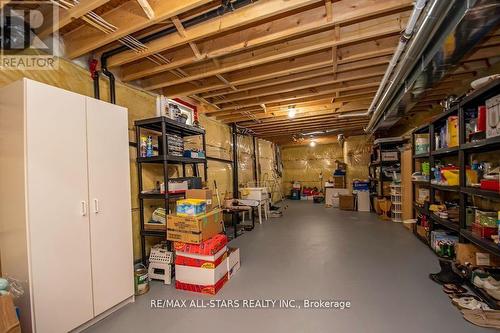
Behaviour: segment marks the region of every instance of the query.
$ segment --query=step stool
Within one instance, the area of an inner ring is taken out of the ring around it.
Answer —
[[[150,279],[161,280],[166,284],[171,284],[172,269],[173,257],[173,253],[166,250],[162,245],[152,247],[149,258],[148,274]]]
[[[164,284],[171,284],[171,266],[170,264],[160,263],[150,262],[148,269],[148,274],[150,278],[151,279],[164,281]]]

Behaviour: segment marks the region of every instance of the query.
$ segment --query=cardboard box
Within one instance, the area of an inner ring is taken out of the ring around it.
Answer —
[[[189,291],[196,292],[204,294],[215,295],[223,286],[227,281],[228,280],[228,276],[226,273],[221,279],[214,284],[212,285],[206,285],[192,284],[179,281],[176,280],[175,285],[176,285],[176,289]]]
[[[228,251],[228,258],[227,262],[228,274],[228,278],[231,279],[234,274],[239,270],[240,266],[240,253],[239,248],[229,248]]]
[[[206,201],[206,208],[207,212],[208,212],[212,211],[216,206],[214,201],[213,203],[213,194],[212,190],[206,189],[190,189],[186,191],[186,198],[189,199],[201,199]]]
[[[227,274],[228,270],[227,262],[227,258],[222,261],[216,266],[212,268],[198,267],[183,265],[175,265],[175,269],[176,281],[190,284],[199,285],[214,285]]]
[[[487,110],[486,113],[486,137],[489,138],[494,137],[500,135],[500,94],[489,99],[485,102]]]
[[[354,196],[352,195],[339,195],[339,208],[342,210],[350,210],[350,211],[354,210]]]
[[[456,261],[460,264],[465,265],[466,263],[470,263],[474,266],[487,266],[500,267],[500,258],[486,253],[474,244],[467,244],[457,243],[455,246],[456,257]]]
[[[398,152],[396,151],[382,151],[381,154],[381,160],[384,161],[398,161],[399,159]]]
[[[338,207],[338,196],[344,194],[342,195],[347,195],[351,193],[348,189],[342,189],[330,187],[326,187],[325,190],[325,204],[335,206],[333,207]]]
[[[229,249],[225,246],[214,255],[205,255],[195,254],[176,251],[176,255],[175,264],[177,265],[181,265],[194,267],[209,268],[213,268],[217,267],[220,263],[226,259],[228,255],[227,250]]]
[[[21,331],[14,304],[11,295],[7,293],[7,295],[0,296],[0,333],[20,333]]]
[[[334,188],[339,188],[341,189],[346,187],[345,184],[345,176],[333,176],[333,183]]]
[[[173,247],[177,253],[183,253],[203,255],[210,256],[217,254],[223,247],[225,247],[228,241],[226,235],[222,234],[219,234],[205,241],[200,244],[192,244],[180,242],[174,242]]]
[[[218,208],[209,213],[197,216],[186,216],[168,215],[167,220],[167,240],[187,243],[198,244],[218,234],[223,230],[222,225],[223,221],[222,217],[222,213]]]
[[[157,223],[153,223],[145,222],[144,225],[144,230],[151,231],[165,231],[166,229],[166,224]]]

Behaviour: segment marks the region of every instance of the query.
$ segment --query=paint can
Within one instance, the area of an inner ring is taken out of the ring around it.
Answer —
[[[138,264],[134,266],[134,279],[135,295],[137,296],[145,294],[150,290],[149,282],[148,269],[142,264]]]

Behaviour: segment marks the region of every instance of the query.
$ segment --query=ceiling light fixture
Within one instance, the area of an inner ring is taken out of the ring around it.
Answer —
[[[309,144],[311,148],[312,147],[315,147],[316,145],[316,141],[315,141],[312,139]]]
[[[289,106],[288,109],[288,117],[290,118],[294,118],[296,114],[296,110],[295,106]]]

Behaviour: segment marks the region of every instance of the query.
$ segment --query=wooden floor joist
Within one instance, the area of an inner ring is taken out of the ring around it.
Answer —
[[[367,26],[362,30],[356,29],[350,32],[346,31],[337,42],[333,37],[334,35],[332,31],[327,31],[274,45],[251,52],[229,56],[223,59],[219,59],[221,67],[215,67],[212,62],[203,63],[184,68],[191,75],[182,79],[175,79],[162,74],[144,80],[144,89],[151,90],[177,85],[194,80],[197,80],[217,75],[236,71],[251,67],[321,51],[326,49],[331,50],[334,45],[350,44],[378,38],[390,35],[398,34],[402,28],[400,15],[395,15],[383,22],[381,21],[376,26]]]
[[[225,7],[228,2],[219,0],[81,0],[69,9],[60,10],[59,26],[48,27],[49,21],[37,31],[38,35],[48,35],[59,28],[67,50],[66,56],[73,59],[84,55],[96,57],[123,44],[123,37],[144,41],[140,51],[130,50],[113,55],[108,60],[108,66],[113,69],[118,79],[146,90],[170,97],[190,98],[201,105],[200,113],[226,124],[235,123],[252,130],[259,136],[278,142],[289,142],[306,132],[330,130],[346,134],[362,134],[369,117],[354,117],[349,113],[364,113],[370,106],[412,11],[414,0],[261,0],[241,4],[232,2],[233,8]],[[496,28],[475,48],[468,53],[458,66],[434,87],[423,93],[418,101],[411,105],[411,113],[434,111],[443,98],[458,91],[457,87],[469,85],[471,81],[500,66],[496,60],[500,51],[500,28]],[[86,17],[93,11],[116,30],[103,32],[85,23],[82,17]],[[169,30],[147,41],[142,38],[165,29]],[[197,20],[193,23],[192,19],[210,13],[210,19]],[[296,109],[293,117],[289,117],[289,107]]]

